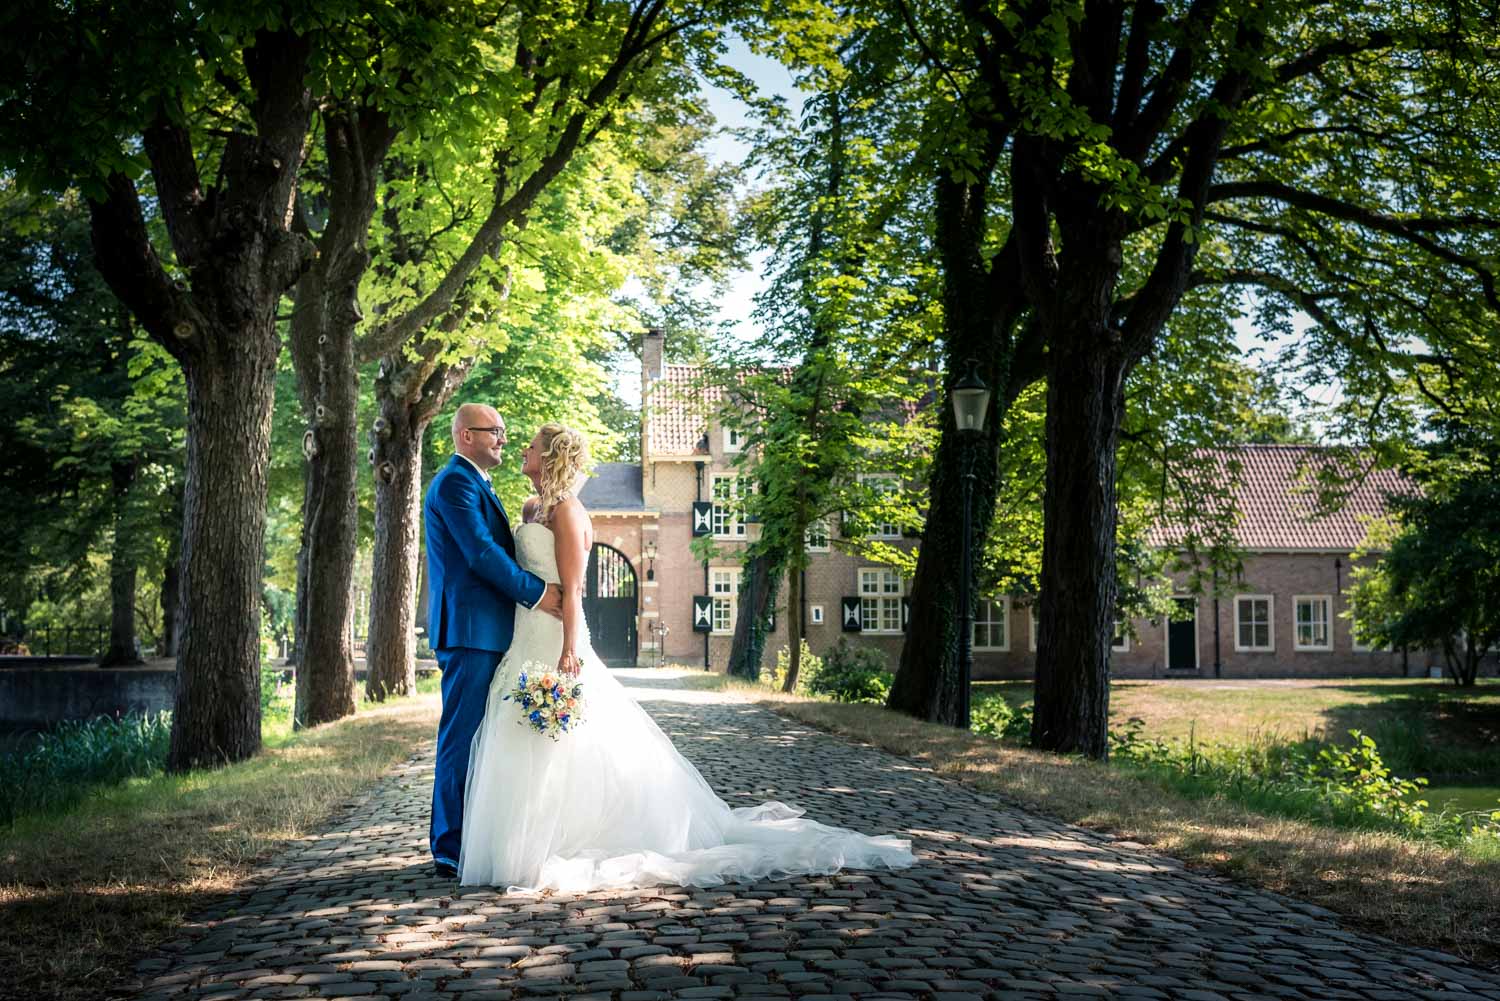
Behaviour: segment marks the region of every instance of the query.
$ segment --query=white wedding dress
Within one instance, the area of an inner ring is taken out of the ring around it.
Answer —
[[[705,887],[789,874],[827,874],[844,868],[903,867],[914,864],[910,841],[890,836],[872,837],[801,818],[803,811],[775,801],[732,810],[612,675],[585,640],[582,651],[583,722],[556,742],[520,724],[517,704],[503,699],[514,687],[522,667],[528,660],[554,671],[561,649],[562,623],[546,613],[517,608],[513,643],[497,668],[489,693],[484,721],[474,739],[467,782],[459,869],[461,884],[572,892],[663,884]],[[515,532],[519,564],[549,582],[558,582],[553,533],[540,523],[526,523]]]

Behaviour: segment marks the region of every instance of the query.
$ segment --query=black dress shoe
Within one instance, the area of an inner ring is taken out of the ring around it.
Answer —
[[[454,879],[458,878],[458,870],[453,864],[442,861],[436,861],[433,865],[433,874],[439,877]]]

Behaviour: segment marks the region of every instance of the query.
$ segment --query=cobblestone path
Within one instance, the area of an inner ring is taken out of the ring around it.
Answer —
[[[568,997],[632,1000],[753,998],[1007,1001],[1100,998],[1212,1001],[1270,998],[1386,1001],[1500,998],[1500,977],[1441,954],[1410,949],[1345,931],[1326,912],[1195,873],[1149,851],[1018,811],[876,749],[847,743],[725,696],[662,689],[633,677],[641,701],[732,806],[775,798],[804,807],[817,819],[870,832],[901,832],[915,840],[921,863],[901,872],[858,872],[704,890],[663,887],[580,896],[505,895],[432,877],[425,846],[431,773],[430,749],[399,769],[323,834],[292,846],[238,900],[192,925],[183,939],[139,965],[147,998],[387,997],[411,1001]]]

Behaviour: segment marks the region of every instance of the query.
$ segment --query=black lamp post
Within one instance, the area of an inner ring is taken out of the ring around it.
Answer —
[[[973,573],[972,560],[972,524],[973,446],[983,433],[988,412],[991,390],[977,374],[977,360],[967,359],[965,374],[955,383],[950,392],[957,428],[961,443],[962,523],[962,553],[959,596],[960,624],[958,660],[961,677],[958,726],[966,730],[970,728],[970,709],[973,666],[972,637],[973,619],[971,593]]]

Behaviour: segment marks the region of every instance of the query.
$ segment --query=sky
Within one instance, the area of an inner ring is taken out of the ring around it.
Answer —
[[[754,296],[766,286],[762,276],[767,256],[763,251],[751,260],[749,268],[730,274],[715,317],[736,335],[750,340],[760,331],[752,316]],[[734,130],[753,125],[746,105],[731,92],[703,81],[708,107],[719,124],[719,133],[707,144],[706,153],[715,162],[739,162],[747,156],[750,146],[733,135]],[[803,93],[797,88],[789,71],[776,60],[753,53],[741,39],[732,37],[725,61],[754,81],[761,93],[779,96],[794,114],[800,113]],[[1269,358],[1288,344],[1288,339],[1282,338],[1268,342],[1259,338],[1252,322],[1243,316],[1235,322],[1237,348],[1250,360]],[[630,358],[615,372],[621,398],[634,407],[639,404],[640,375],[638,362]],[[1312,397],[1325,406],[1337,399],[1335,386],[1312,392]],[[1309,318],[1298,313],[1293,325],[1298,334],[1312,323]]]

